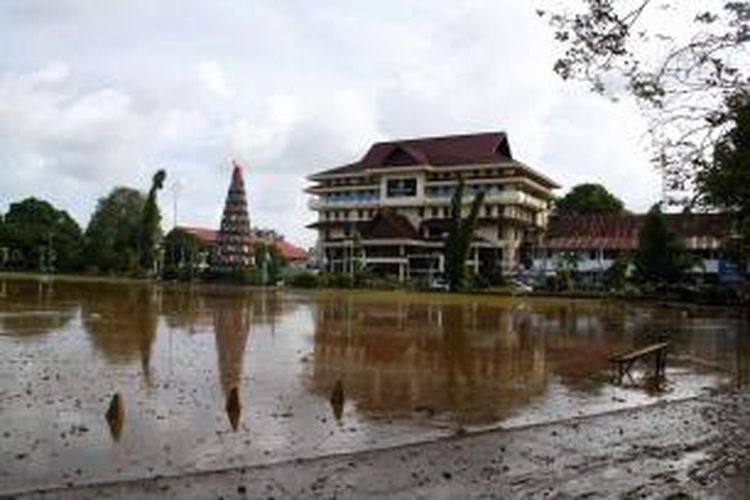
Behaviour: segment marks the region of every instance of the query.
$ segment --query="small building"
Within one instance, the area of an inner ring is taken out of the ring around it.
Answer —
[[[592,284],[601,282],[604,274],[621,254],[632,258],[638,248],[638,237],[646,214],[620,216],[584,215],[562,217],[542,240],[535,253],[533,269],[536,273],[553,274],[559,269],[563,261],[575,262],[575,269],[585,282]],[[699,264],[689,271],[695,278],[711,280],[716,278],[722,257],[722,244],[731,227],[729,218],[721,214],[680,213],[676,214],[664,214],[667,229],[674,234],[684,249],[696,258]]]
[[[262,243],[273,246],[286,262],[293,265],[302,266],[306,263],[309,258],[308,252],[301,248],[285,240],[285,238],[274,231],[262,230],[251,230],[250,246],[258,243]],[[196,237],[202,248],[201,257],[201,268],[207,268],[212,258],[211,256],[217,251],[217,247],[219,231],[210,228],[187,226],[181,226],[178,228]]]
[[[318,231],[318,250],[325,270],[332,272],[349,272],[357,268],[405,279],[442,274],[444,268],[442,251],[450,220],[451,199],[460,179],[464,180],[466,211],[473,195],[484,190],[486,196],[477,223],[468,263],[478,273],[492,269],[514,270],[527,261],[530,265],[532,244],[545,226],[556,183],[536,170],[513,158],[508,138],[504,132],[483,133],[380,142],[372,145],[362,158],[350,164],[322,171],[308,177],[313,184],[305,190],[312,195],[309,207],[317,213],[318,220],[308,226]]]

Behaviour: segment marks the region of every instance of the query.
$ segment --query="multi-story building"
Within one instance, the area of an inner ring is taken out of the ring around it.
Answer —
[[[531,259],[530,244],[546,223],[553,190],[559,187],[554,181],[512,157],[509,142],[505,132],[485,133],[381,142],[373,145],[359,161],[311,175],[308,179],[315,184],[305,190],[313,196],[309,206],[318,213],[318,221],[308,226],[318,230],[318,245],[326,270],[333,272],[350,272],[358,268],[395,276],[400,279],[438,276],[444,269],[442,250],[449,223],[451,197],[461,177],[465,184],[465,213],[474,194],[484,190],[486,196],[477,223],[468,263],[476,272],[502,267],[505,271],[512,270]]]

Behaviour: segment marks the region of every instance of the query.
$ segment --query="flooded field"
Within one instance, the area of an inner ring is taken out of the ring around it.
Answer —
[[[697,395],[708,389],[746,384],[750,378],[750,333],[743,317],[729,309],[664,307],[606,301],[476,297],[390,292],[327,292],[269,291],[218,287],[0,278],[0,493],[139,477],[178,474],[380,447],[428,439],[465,429],[522,426]],[[651,363],[638,365],[622,385],[613,383],[609,355],[665,339],[670,343],[665,381],[650,378]],[[114,394],[121,403],[108,412]]]

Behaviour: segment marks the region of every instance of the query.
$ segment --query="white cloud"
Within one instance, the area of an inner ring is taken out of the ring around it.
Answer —
[[[220,68],[218,63],[214,61],[207,61],[198,64],[198,74],[202,82],[206,87],[210,93],[220,98],[226,99],[230,98],[234,95],[234,91],[232,87],[223,72]]]
[[[312,7],[306,1],[290,0],[268,3],[227,0],[216,3],[168,0],[156,3],[144,0],[101,2],[77,0],[51,2],[10,0],[0,5],[0,29],[7,43],[0,60],[0,207],[22,196],[39,195],[52,199],[85,223],[97,199],[118,183],[146,187],[155,168],[167,168],[170,183],[181,182],[179,222],[217,225],[234,157],[246,164],[253,221],[285,231],[290,239],[312,244],[314,234],[301,228],[312,219],[302,190],[306,174],[358,159],[373,140],[500,129],[508,131],[515,156],[568,184],[589,179],[599,180],[640,209],[655,196],[654,177],[639,134],[640,120],[624,103],[617,107],[559,81],[551,70],[555,50],[549,30],[526,0],[443,3],[421,0],[356,3],[334,1]],[[165,213],[171,214],[172,194],[167,190],[162,197]]]

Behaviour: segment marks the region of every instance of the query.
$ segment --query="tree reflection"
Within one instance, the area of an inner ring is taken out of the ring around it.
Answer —
[[[0,334],[31,338],[65,328],[75,317],[78,306],[76,299],[77,290],[68,284],[42,279],[19,280],[13,279],[0,279]]]
[[[151,384],[151,352],[157,331],[160,300],[160,288],[153,285],[132,285],[126,286],[98,284],[83,287],[81,307],[84,325],[93,347],[102,353],[110,362],[127,362],[139,356],[143,373],[147,383]]]

